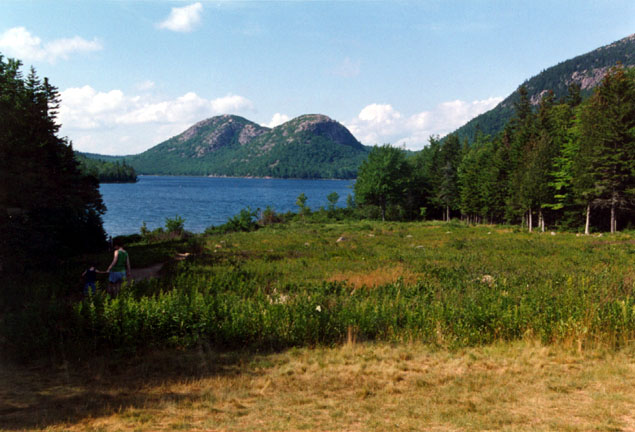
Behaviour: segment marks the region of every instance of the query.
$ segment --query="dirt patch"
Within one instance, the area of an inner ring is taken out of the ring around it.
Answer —
[[[160,273],[166,263],[159,263],[148,267],[131,269],[132,276],[133,280],[139,281],[154,278],[160,277]],[[183,261],[188,258],[192,254],[188,253],[179,253],[174,257],[174,261]]]

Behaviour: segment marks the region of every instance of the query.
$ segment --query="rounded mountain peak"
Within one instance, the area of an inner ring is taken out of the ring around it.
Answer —
[[[179,135],[175,137],[176,144],[188,145],[194,145],[194,150],[199,158],[207,153],[236,142],[242,146],[252,139],[270,130],[242,117],[233,115],[222,115],[206,119],[195,124]]]
[[[306,133],[313,135],[321,136],[330,140],[336,143],[362,149],[363,145],[352,135],[348,129],[338,122],[325,115],[319,114],[306,114],[291,120],[277,127],[286,132],[285,135],[290,134],[299,135]]]

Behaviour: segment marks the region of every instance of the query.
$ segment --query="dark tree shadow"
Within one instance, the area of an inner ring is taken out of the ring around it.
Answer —
[[[202,397],[199,393],[189,394],[151,391],[153,387],[214,377],[246,375],[259,376],[249,365],[257,354],[247,351],[219,351],[203,344],[193,350],[146,353],[143,357],[115,361],[104,358],[96,358],[81,366],[19,365],[4,360],[0,361],[0,430],[10,431],[40,429],[67,424],[78,424],[84,419],[107,416],[118,412],[123,408],[141,408],[160,405],[166,402],[194,401]]]

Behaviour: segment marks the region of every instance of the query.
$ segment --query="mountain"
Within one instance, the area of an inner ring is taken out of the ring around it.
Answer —
[[[556,100],[566,97],[569,85],[573,83],[579,84],[581,88],[581,95],[584,99],[589,96],[608,70],[619,63],[626,67],[635,67],[635,33],[620,40],[569,60],[560,63],[543,71],[539,74],[527,80],[522,84],[527,88],[532,104],[537,105],[540,101],[543,94],[550,90],[554,92]],[[453,132],[462,139],[473,140],[477,127],[482,132],[493,136],[504,128],[505,124],[511,119],[514,113],[514,104],[518,99],[518,92],[515,91],[490,111],[478,116]]]
[[[217,116],[197,123],[182,133],[138,155],[126,156],[125,161],[140,174],[238,176],[293,178],[355,178],[358,165],[366,158],[369,149],[356,140],[344,126],[324,115],[312,114],[301,116],[272,129],[261,126],[242,117],[230,115]]]

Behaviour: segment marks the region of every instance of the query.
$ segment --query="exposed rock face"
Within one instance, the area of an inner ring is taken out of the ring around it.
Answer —
[[[283,131],[281,136],[288,137],[287,142],[291,142],[294,140],[300,139],[306,136],[320,136],[339,144],[349,146],[356,148],[363,148],[362,144],[342,125],[338,122],[324,115],[318,114],[311,114],[301,116],[275,128]]]
[[[603,78],[606,74],[609,69],[607,66],[602,68],[595,68],[590,70],[576,71],[573,73],[567,83],[577,82],[580,86],[582,90],[593,88],[599,85]]]
[[[184,132],[176,137],[176,143],[186,143],[191,140],[196,140],[198,144],[195,148],[196,157],[201,157],[208,153],[236,142],[242,145],[246,144],[254,138],[269,131],[269,129],[258,125],[240,117],[228,115],[224,115],[204,120],[195,124]]]

